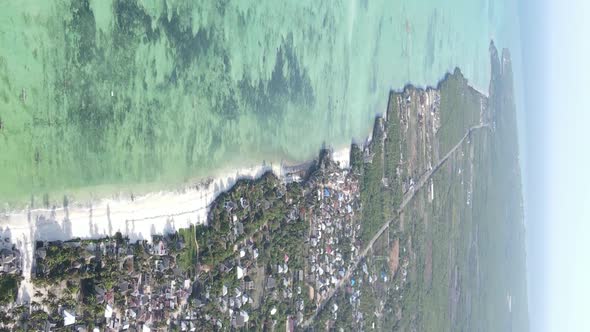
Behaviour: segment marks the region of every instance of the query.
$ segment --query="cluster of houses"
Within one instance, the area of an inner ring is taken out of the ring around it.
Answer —
[[[288,303],[294,306],[294,310],[295,314],[288,316],[286,322],[286,331],[293,331],[296,324],[300,324],[304,320],[305,301],[303,292],[304,282],[304,273],[303,269],[295,269],[291,268],[289,263],[290,257],[285,254],[283,261],[273,265],[270,273],[265,276],[265,290],[266,294],[275,300],[284,303]],[[277,308],[271,309],[271,315],[275,315]]]
[[[410,124],[410,118],[416,115],[417,119],[418,125],[422,127],[431,126],[432,133],[436,133],[441,126],[440,113],[440,104],[441,98],[439,90],[429,88],[426,90],[413,89],[404,91],[403,94],[399,94],[396,96],[399,107],[399,118],[403,129],[407,131]],[[417,110],[417,114],[412,114],[415,109]]]
[[[330,167],[306,182],[301,196],[288,195],[284,184],[274,187],[271,197],[267,193],[258,201],[248,201],[244,196],[223,202],[229,225],[228,233],[224,237],[230,241],[232,256],[216,266],[206,266],[207,273],[201,275],[203,287],[199,287],[197,298],[202,305],[199,315],[210,322],[210,326],[237,329],[253,327],[250,323],[253,313],[259,314],[263,303],[280,303],[270,309],[264,320],[276,329],[279,321],[285,321],[287,331],[292,331],[306,318],[306,304],[313,301],[314,287],[324,292],[332,274],[336,275],[349,267],[340,250],[341,237],[350,238],[355,231],[352,225],[353,216],[359,205],[358,181],[353,174],[335,167]],[[310,233],[306,231],[304,237],[299,239],[305,253],[317,258],[317,263],[308,264],[304,257],[290,257],[291,252],[284,252],[269,261],[268,256],[259,257],[264,243],[261,239],[274,236],[268,227],[263,224],[248,233],[244,231],[247,216],[271,209],[278,199],[286,204],[285,214],[280,223],[310,223],[316,225],[317,229]],[[221,276],[222,284],[216,284],[207,279],[212,269],[217,269]],[[328,245],[328,251],[320,254],[319,248]],[[298,182],[292,178],[288,178],[287,183]],[[321,276],[317,275],[323,268],[326,272]],[[214,309],[203,304],[214,303]],[[313,293],[310,300],[308,290]],[[328,255],[330,260],[323,263]],[[319,191],[320,198],[315,197]],[[322,302],[319,295],[317,301]]]
[[[37,242],[35,251],[34,280],[47,280],[58,300],[71,284],[78,284],[79,290],[74,294],[75,303],[60,305],[58,312],[65,326],[77,329],[87,329],[89,325],[86,313],[90,302],[100,315],[100,319],[92,318],[93,325],[102,329],[147,331],[163,329],[172,324],[182,331],[195,331],[203,328],[240,329],[258,326],[261,312],[269,303],[272,308],[264,310],[264,322],[276,329],[278,321],[285,321],[286,331],[293,331],[311,313],[309,304],[322,305],[327,296],[351,269],[354,258],[360,249],[356,239],[361,225],[356,221],[360,206],[359,177],[348,170],[343,170],[328,162],[328,166],[324,167],[304,183],[302,191],[295,197],[288,193],[284,184],[272,187],[272,195],[266,193],[258,200],[249,201],[250,196],[223,202],[222,208],[229,227],[222,230],[226,245],[231,255],[218,262],[207,265],[200,262],[196,266],[196,276],[191,275],[177,264],[177,258],[184,248],[181,236],[154,236],[151,242],[143,241],[132,243],[120,237],[92,240]],[[250,225],[251,217],[272,209],[279,199],[284,216],[279,225],[286,223],[305,223],[305,237],[293,240],[301,242],[302,257],[296,257],[290,252],[270,253],[265,246],[274,235],[271,227],[265,223]],[[18,251],[6,249],[0,250],[2,272],[11,273],[20,261]],[[338,307],[330,308],[336,316]]]
[[[223,207],[230,219],[221,221],[229,223],[229,231],[221,237],[225,240],[222,245],[229,246],[232,251],[234,255],[214,266],[199,264],[200,275],[195,289],[196,301],[196,315],[201,318],[201,323],[205,321],[219,329],[230,328],[223,323],[229,322],[232,328],[237,329],[245,327],[250,319],[249,312],[255,306],[252,293],[255,287],[249,271],[257,269],[257,262],[259,255],[259,249],[252,239],[245,236],[244,218],[251,209],[250,203],[247,198],[241,197],[236,200],[227,200],[223,202]],[[221,287],[212,289],[212,283],[209,279],[210,273],[218,272],[228,282],[222,282]],[[266,210],[270,208],[271,203],[267,200],[255,202],[256,206]],[[199,324],[200,327],[208,325]]]
[[[356,222],[355,217],[360,207],[360,199],[358,177],[346,170],[327,170],[321,180],[314,182],[315,198],[316,202],[311,210],[310,226],[310,236],[309,240],[310,248],[307,265],[308,265],[306,279],[310,288],[310,299],[320,304],[344,277],[348,273],[354,258],[360,248],[356,240],[356,236],[360,229],[360,223]],[[335,306],[333,310],[335,314],[339,308]]]
[[[234,250],[236,256],[219,265],[220,272],[231,275],[230,282],[223,284],[220,292],[217,296],[219,311],[226,316],[233,328],[238,329],[246,326],[249,320],[249,312],[252,308],[256,308],[259,303],[255,303],[255,287],[251,271],[257,270],[258,264],[259,251],[256,245],[250,238],[234,245]]]
[[[61,248],[75,248],[80,258],[72,262],[63,278],[77,274],[74,272],[92,272],[97,270],[97,266],[104,270],[107,264],[115,264],[116,275],[114,279],[107,281],[95,276],[93,280],[92,290],[79,291],[78,300],[83,303],[88,292],[92,294],[93,302],[104,308],[104,319],[100,322],[103,326],[117,330],[134,329],[147,331],[160,325],[183,320],[180,313],[185,311],[193,284],[187,273],[177,266],[175,253],[184,245],[177,240],[173,241],[170,237],[154,237],[152,244],[144,241],[131,244],[113,239],[106,239],[95,241],[41,242],[37,243],[36,256],[37,279],[50,273],[47,262],[48,252],[57,253],[55,249],[49,251],[50,246]],[[80,306],[71,308],[61,308],[60,313],[66,326],[84,327],[88,323],[76,316],[84,309]],[[190,326],[190,320],[183,325]]]
[[[20,275],[22,267],[21,268],[22,263],[21,254],[19,250],[12,244],[5,246],[4,245],[0,247],[0,275],[6,274],[15,275]]]
[[[414,133],[418,133],[416,150],[425,152],[422,158],[424,158],[423,165],[412,172],[408,168],[408,176],[405,176],[402,182],[402,193],[413,192],[415,184],[413,178],[422,176],[426,172],[431,170],[433,165],[438,158],[435,154],[438,152],[436,135],[441,126],[440,111],[441,96],[440,91],[436,89],[429,88],[425,90],[417,89],[407,89],[401,94],[395,94],[398,108],[397,110],[404,137],[409,137],[407,132]],[[428,194],[428,198],[431,203],[434,199],[434,181],[431,179],[426,187]],[[409,162],[403,158],[411,158],[411,155],[404,156],[402,152],[400,159],[400,165],[404,164],[411,165],[414,163],[410,160]],[[401,176],[401,170],[398,166],[397,175]]]
[[[267,266],[268,261],[259,259],[261,242],[256,242],[251,234],[245,234],[244,227],[244,217],[251,208],[265,211],[272,208],[272,202],[265,198],[257,202],[249,202],[244,196],[234,201],[228,200],[223,205],[229,217],[229,232],[226,237],[234,245],[231,249],[234,254],[216,267],[206,267],[207,273],[210,268],[217,268],[224,279],[220,289],[212,290],[205,280],[202,288],[197,293],[199,303],[215,303],[215,310],[200,311],[201,316],[213,323],[217,328],[223,328],[226,321],[232,329],[248,328],[252,311],[258,310],[263,302],[267,300],[288,301],[297,303],[303,319],[303,304],[301,287],[294,285],[299,281],[303,282],[303,270],[292,270],[289,261],[289,255],[285,254],[281,261],[273,263],[268,271]],[[299,222],[299,211],[296,203],[291,198],[288,203],[291,207],[285,216],[283,222]],[[286,192],[284,186],[279,186],[274,189],[272,200],[286,200]],[[263,224],[256,232],[264,233],[268,231]],[[270,312],[271,316],[278,315],[278,308],[273,308]]]

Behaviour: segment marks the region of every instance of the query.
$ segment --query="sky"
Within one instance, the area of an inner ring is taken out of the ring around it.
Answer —
[[[588,143],[590,145],[590,95],[587,90],[590,86],[590,18],[586,17],[590,10],[590,1],[584,0],[539,1],[522,0],[520,10],[525,95],[526,149],[523,154],[527,162],[525,186],[527,234],[527,254],[531,331],[590,331],[590,322],[587,303],[590,296],[590,182]]]

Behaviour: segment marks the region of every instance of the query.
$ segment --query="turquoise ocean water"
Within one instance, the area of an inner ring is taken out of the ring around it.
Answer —
[[[386,1],[382,0],[314,1],[166,1],[154,0],[132,1],[83,0],[34,1],[2,1],[0,15],[0,201],[13,201],[44,193],[58,194],[101,187],[107,191],[147,185],[151,188],[164,188],[230,168],[257,164],[265,160],[298,162],[314,156],[323,143],[338,147],[368,136],[375,115],[384,111],[389,89],[401,89],[406,84],[433,85],[457,65],[475,87],[487,92],[489,73],[488,44],[493,37],[499,47],[511,47],[514,59],[519,56],[516,4],[509,0]]]

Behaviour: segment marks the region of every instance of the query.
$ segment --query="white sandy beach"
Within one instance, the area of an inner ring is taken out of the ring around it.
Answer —
[[[187,186],[176,191],[158,192],[151,193],[131,199],[103,199],[84,206],[73,204],[68,208],[26,210],[10,212],[0,217],[0,236],[13,242],[20,251],[23,257],[22,268],[24,280],[21,284],[18,299],[20,303],[29,300],[35,290],[30,281],[33,266],[35,241],[68,240],[74,238],[91,239],[114,235],[117,231],[133,240],[151,240],[151,235],[170,233],[193,224],[205,223],[207,219],[208,207],[220,193],[229,189],[241,178],[256,178],[270,170],[280,176],[280,166],[274,167],[261,165],[222,174],[213,179],[209,184]]]
[[[350,149],[351,151],[350,144],[346,146],[333,151],[332,154],[332,159],[337,163],[338,163],[341,168],[348,168],[350,165]]]
[[[283,177],[281,165],[261,165],[224,173],[214,178],[207,184],[187,186],[176,191],[158,192],[151,193],[131,199],[103,199],[84,206],[73,204],[68,208],[40,209],[9,212],[0,217],[0,236],[13,242],[22,253],[24,281],[19,292],[19,301],[27,301],[33,292],[30,281],[33,264],[35,241],[68,240],[74,238],[90,239],[111,236],[118,232],[129,237],[131,241],[140,240],[151,240],[151,235],[170,233],[189,226],[206,222],[209,206],[219,194],[229,189],[240,179],[247,178],[254,179],[271,170],[279,177]],[[335,150],[332,155],[333,159],[340,163],[340,167],[348,167],[350,147]]]

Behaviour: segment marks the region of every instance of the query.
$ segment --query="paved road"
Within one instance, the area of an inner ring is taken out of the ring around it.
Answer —
[[[377,240],[390,226],[396,219],[392,219],[385,223],[375,234],[364,249],[360,253],[353,262],[352,266],[341,280],[337,283],[335,288],[331,291],[318,307],[312,316],[301,325],[302,328],[307,328],[314,320],[324,307],[335,294],[341,288],[348,283],[353,273],[371,250],[374,244]],[[440,159],[434,167],[422,175],[412,190],[410,190],[405,194],[401,204],[397,211],[398,216],[402,212],[408,203],[413,199],[415,195],[430,179],[441,167],[461,146],[468,137],[475,131],[485,128],[489,128],[489,124],[481,124],[470,128],[459,141],[444,157]]]

